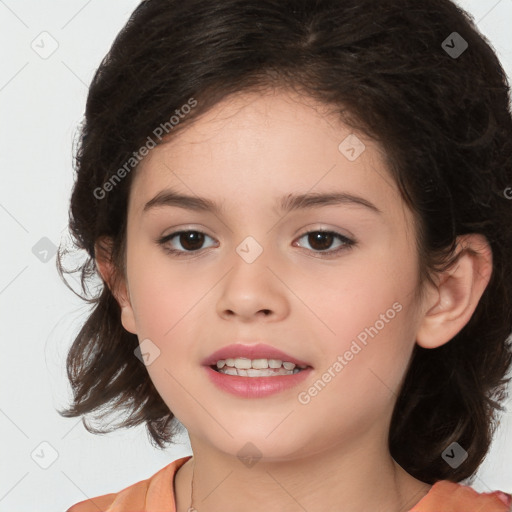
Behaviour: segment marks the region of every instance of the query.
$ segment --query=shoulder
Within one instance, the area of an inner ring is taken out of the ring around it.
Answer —
[[[65,512],[126,512],[135,510],[146,511],[150,505],[152,511],[155,506],[170,510],[175,503],[174,498],[173,486],[174,476],[176,472],[191,456],[187,456],[176,460],[166,466],[149,478],[138,482],[127,487],[116,493],[112,493],[88,499],[77,503]]]
[[[497,490],[492,492],[480,493],[469,486],[445,480],[440,480],[433,485],[428,493],[408,512],[512,512],[512,495]]]

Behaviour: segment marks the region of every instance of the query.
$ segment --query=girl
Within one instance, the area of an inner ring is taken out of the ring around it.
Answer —
[[[82,268],[83,285],[98,270],[105,284],[66,361],[75,399],[63,416],[126,411],[127,417],[109,429],[145,424],[154,443],[162,448],[172,441],[181,423],[188,430],[193,454],[170,463],[153,476],[117,492],[76,503],[68,512],[254,511],[503,512],[511,509],[511,496],[504,492],[478,493],[460,482],[473,476],[487,453],[506,393],[512,350],[509,338],[512,320],[512,120],[507,79],[494,52],[466,13],[448,0],[218,0],[146,0],[140,4],[103,61],[91,84],[76,162],[77,176],[71,199],[70,226],[76,245],[90,256]]]

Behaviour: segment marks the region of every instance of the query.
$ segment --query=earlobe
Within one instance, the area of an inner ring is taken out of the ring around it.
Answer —
[[[477,234],[459,236],[458,241],[460,246],[458,259],[451,268],[441,275],[436,289],[430,291],[425,306],[427,310],[423,316],[416,337],[417,344],[424,348],[436,348],[450,341],[468,323],[476,308],[489,282],[492,272],[492,251],[485,237]]]
[[[112,239],[109,237],[103,237],[95,243],[95,254],[96,268],[118,303],[121,309],[121,323],[126,330],[137,335],[134,312],[131,303],[131,299],[128,287],[124,278],[118,275],[118,272],[111,258],[112,250]]]
[[[137,334],[135,319],[133,310],[131,305],[125,305],[121,307],[121,322],[124,328],[129,332],[133,334]]]

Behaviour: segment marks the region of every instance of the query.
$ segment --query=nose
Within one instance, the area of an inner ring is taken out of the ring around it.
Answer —
[[[232,268],[221,282],[222,291],[217,303],[217,313],[225,319],[236,318],[244,322],[249,322],[259,319],[265,319],[269,321],[275,321],[282,320],[289,312],[288,288],[283,283],[283,276],[279,276],[279,272],[264,255],[265,251],[254,262],[248,263],[237,256]]]

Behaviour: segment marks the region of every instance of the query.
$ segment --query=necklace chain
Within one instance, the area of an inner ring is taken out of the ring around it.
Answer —
[[[187,512],[197,512],[195,508],[193,508],[193,500],[194,480],[194,475],[195,465],[195,461],[194,461],[192,469],[192,473],[191,490],[190,502],[190,506]]]

